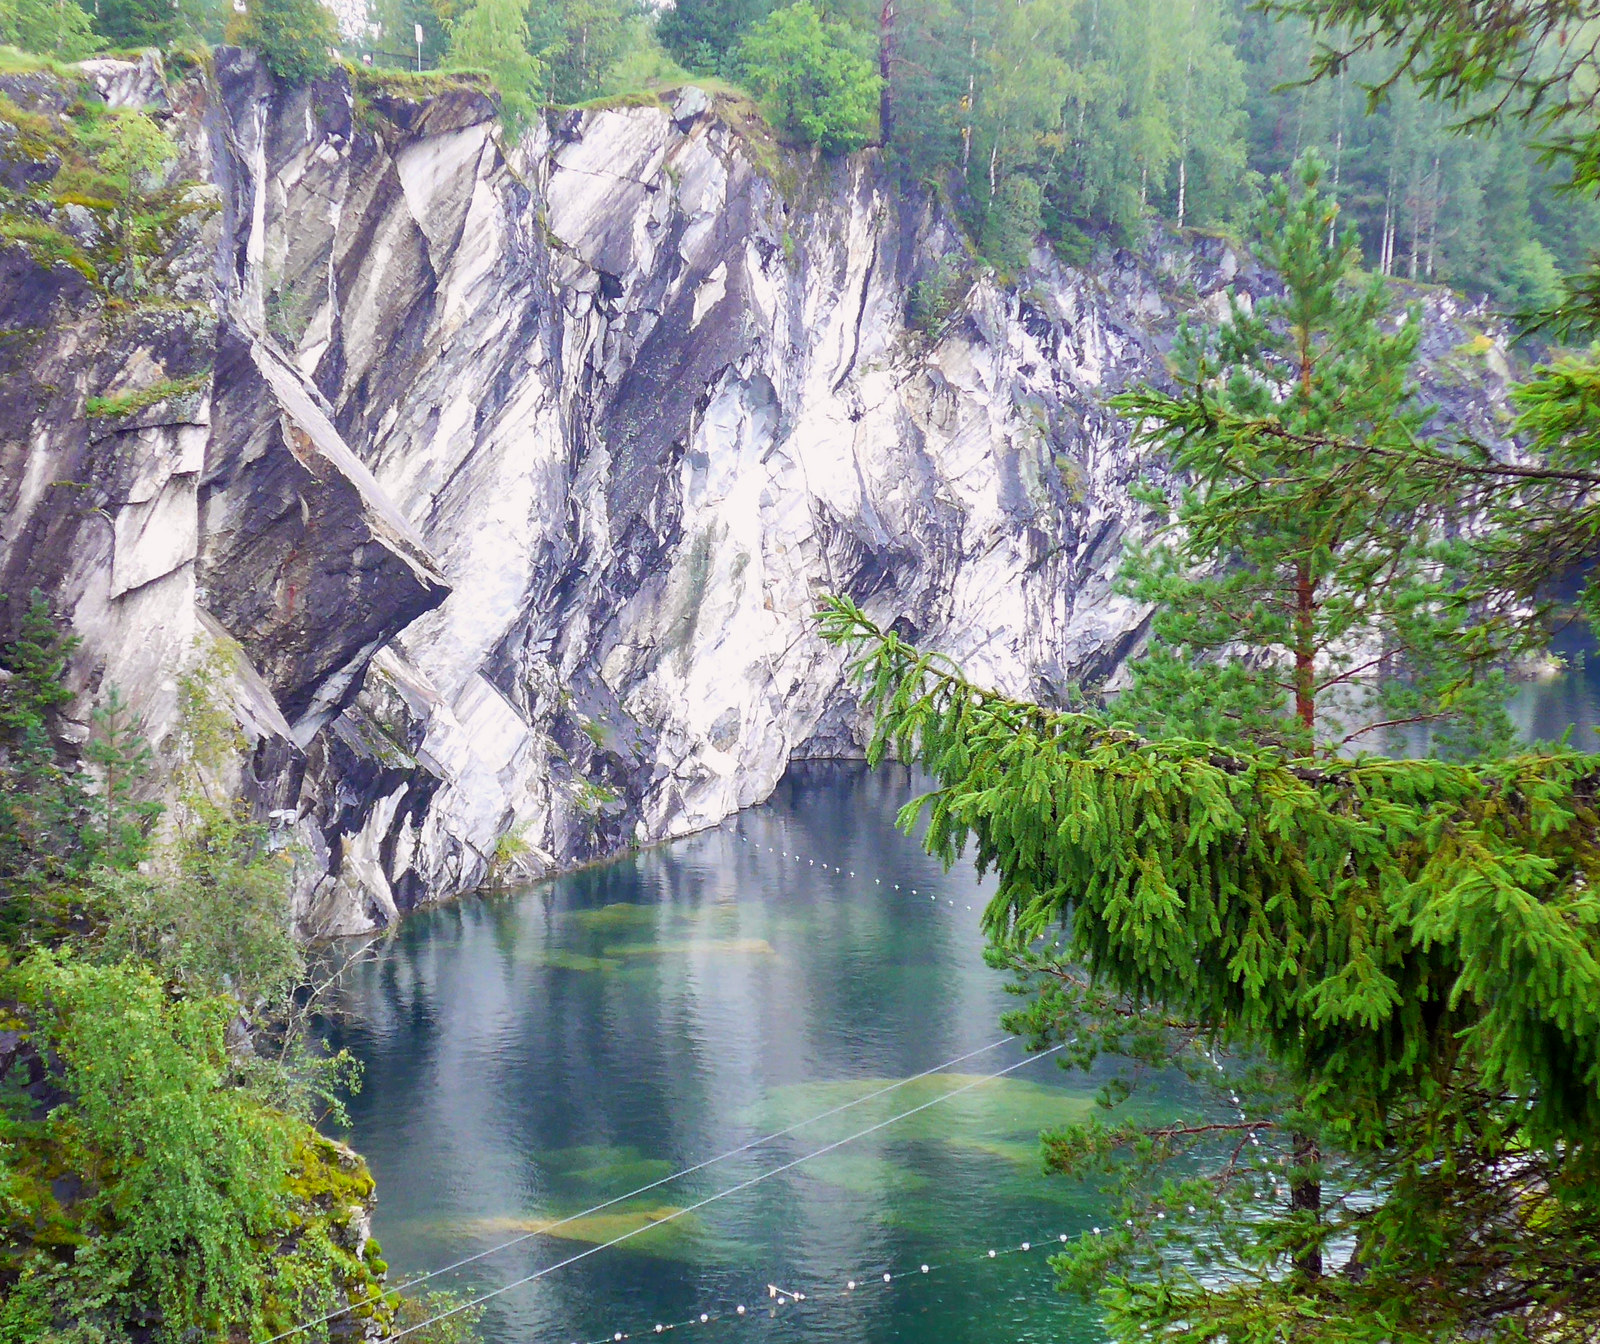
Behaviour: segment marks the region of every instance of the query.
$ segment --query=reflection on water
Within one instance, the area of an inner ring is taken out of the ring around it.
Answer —
[[[380,1185],[376,1233],[399,1278],[546,1225],[995,1041],[1009,995],[982,959],[978,915],[987,892],[968,868],[946,875],[892,827],[895,810],[912,792],[905,774],[811,765],[791,772],[772,802],[699,836],[509,896],[467,901],[407,920],[382,961],[353,971],[344,994],[344,1039],[367,1064],[365,1088],[353,1101],[354,1145],[367,1155]],[[694,1339],[986,1342],[1100,1339],[1094,1310],[1058,1295],[1041,1251],[988,1258],[985,1251],[1082,1231],[1106,1213],[1089,1190],[1040,1173],[1037,1131],[1084,1115],[1092,1084],[1041,1060],[686,1216],[661,1221],[698,1200],[898,1114],[1024,1057],[1010,1042],[954,1067],[957,1077],[920,1080],[725,1162],[538,1236],[441,1282],[462,1289],[494,1287],[628,1231],[639,1236],[499,1298],[482,1328],[492,1344],[596,1340],[744,1302],[759,1312],[703,1329]],[[772,1319],[767,1284],[812,1294]],[[937,1270],[883,1287],[882,1275],[926,1264]],[[845,1294],[850,1277],[875,1286]]]
[[[1577,751],[1600,752],[1600,740],[1595,731],[1600,728],[1600,658],[1596,657],[1595,642],[1585,625],[1575,624],[1560,632],[1552,642],[1552,651],[1567,664],[1561,675],[1519,685],[1509,708],[1519,737],[1526,742],[1557,742],[1570,732],[1569,743]]]

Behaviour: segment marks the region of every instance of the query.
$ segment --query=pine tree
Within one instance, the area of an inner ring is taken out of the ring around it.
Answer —
[[[17,638],[0,647],[0,939],[10,939],[36,915],[35,904],[51,886],[71,879],[83,866],[80,826],[89,801],[80,779],[61,764],[52,734],[56,713],[74,698],[64,681],[77,640],[59,633],[44,595],[35,589],[21,613]]]
[[[85,847],[99,862],[114,869],[131,870],[148,854],[148,827],[163,809],[157,800],[141,797],[142,788],[154,769],[153,753],[139,730],[135,715],[114,685],[107,692],[104,702],[92,712],[93,732],[83,752],[98,776],[91,806],[92,820],[84,829]]]
[[[528,50],[527,5],[521,0],[476,0],[451,27],[449,62],[459,68],[477,68],[487,71],[501,93],[503,118],[514,131],[526,125],[535,115],[539,102],[538,92],[544,73],[543,63]]]
[[[1422,326],[1415,310],[1393,325],[1383,280],[1353,283],[1360,252],[1354,230],[1336,231],[1337,207],[1322,191],[1322,165],[1313,155],[1298,167],[1296,183],[1279,179],[1261,216],[1260,257],[1280,279],[1284,291],[1249,311],[1237,303],[1218,330],[1182,328],[1173,356],[1175,377],[1185,388],[1208,388],[1219,417],[1197,426],[1183,397],[1145,389],[1113,400],[1187,482],[1170,525],[1153,546],[1131,548],[1124,567],[1125,588],[1156,608],[1150,649],[1133,667],[1133,688],[1117,702],[1117,714],[1155,733],[1279,745],[1295,756],[1383,744],[1383,730],[1429,728],[1437,745],[1476,751],[1502,748],[1509,735],[1502,680],[1462,656],[1471,613],[1457,600],[1451,548],[1438,539],[1447,521],[1430,492],[1408,490],[1398,478],[1382,491],[1366,489],[1363,444],[1412,442],[1425,418],[1410,374]],[[1259,424],[1270,417],[1275,434],[1231,433],[1229,423]]]
[[[1537,637],[1494,593],[1526,590],[1551,573],[1546,543],[1564,521],[1578,547],[1600,535],[1591,426],[1599,379],[1588,361],[1550,369],[1521,394],[1521,428],[1548,452],[1528,466],[1450,450],[1425,440],[1408,376],[1419,324],[1392,320],[1381,284],[1354,285],[1355,237],[1341,235],[1312,163],[1295,188],[1280,182],[1264,216],[1263,256],[1282,271],[1283,296],[1178,342],[1179,396],[1148,389],[1118,399],[1188,478],[1171,533],[1131,555],[1130,585],[1158,607],[1153,646],[1111,714],[1046,709],[978,688],[838,598],[822,613],[827,637],[864,650],[853,667],[878,726],[868,754],[921,762],[937,785],[901,817],[947,863],[968,848],[999,880],[984,918],[994,963],[1013,972],[1026,1004],[1007,1025],[1085,1067],[1110,1054],[1130,1064],[1102,1090],[1102,1116],[1044,1139],[1051,1168],[1104,1181],[1121,1201],[1116,1223],[1084,1236],[1054,1261],[1065,1286],[1099,1299],[1118,1341],[1444,1341],[1503,1338],[1586,1344],[1600,1315],[1600,877],[1600,758],[1564,750],[1453,761],[1349,756],[1373,716],[1396,715],[1453,731],[1453,750],[1504,745],[1497,684],[1477,671],[1482,657]],[[1126,1106],[1144,1069],[1181,1068],[1211,1095],[1191,1116],[1160,1122]],[[1447,521],[1490,504],[1472,540],[1436,540]],[[1535,504],[1531,534],[1509,501]]]
[[[1055,711],[985,691],[878,627],[848,600],[836,598],[823,613],[828,637],[864,649],[854,668],[878,727],[867,756],[920,762],[937,785],[901,815],[907,830],[926,821],[925,847],[949,863],[967,848],[998,880],[984,917],[997,962],[1016,971],[1030,1004],[1009,1020],[1035,1044],[1064,1043],[1073,1064],[1119,1054],[1137,1066],[1104,1089],[1102,1117],[1046,1139],[1053,1167],[1106,1181],[1121,1201],[1115,1225],[1086,1234],[1054,1261],[1065,1285],[1100,1299],[1115,1339],[1339,1344],[1503,1338],[1588,1344],[1600,1300],[1600,897],[1599,758],[1565,751],[1461,765],[1432,760],[1289,762],[1277,750],[1142,738],[1098,714]],[[1223,1085],[1189,1118],[1156,1124],[1120,1111],[1143,1069],[1172,1066]]]

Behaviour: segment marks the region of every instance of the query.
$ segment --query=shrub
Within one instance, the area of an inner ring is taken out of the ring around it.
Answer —
[[[1003,181],[984,218],[980,238],[983,254],[1003,275],[1013,276],[1027,267],[1032,247],[1042,228],[1042,193],[1039,183],[1030,177],[1018,174]]]
[[[94,48],[94,39],[91,17],[76,0],[0,0],[0,41],[24,50],[71,60],[79,59]]]
[[[157,1305],[168,1339],[215,1318],[249,1321],[260,1308],[265,1265],[254,1244],[284,1218],[285,1172],[292,1148],[289,1124],[230,1084],[225,1034],[231,1008],[224,1000],[173,1000],[157,976],[131,965],[94,967],[38,952],[5,978],[5,990],[33,1020],[34,1044],[60,1056],[70,1100],[53,1108],[44,1121],[8,1124],[58,1154],[65,1167],[94,1175],[94,1192],[78,1221],[97,1230],[77,1247],[68,1281],[96,1285],[102,1304],[117,1318]]]
[[[860,36],[844,24],[824,22],[810,0],[777,10],[748,33],[741,46],[741,63],[750,86],[763,98],[776,125],[832,154],[847,152],[869,143],[876,136],[878,103],[881,81],[870,60],[860,49]]]
[[[452,66],[480,69],[488,73],[501,93],[503,118],[509,130],[518,131],[532,119],[538,106],[538,91],[544,77],[544,64],[528,50],[529,35],[525,6],[517,0],[478,0],[452,25],[449,54]]]
[[[259,52],[273,74],[290,85],[302,85],[325,75],[331,68],[330,50],[338,39],[337,27],[331,11],[319,0],[249,0],[247,9],[229,29],[229,39]]]

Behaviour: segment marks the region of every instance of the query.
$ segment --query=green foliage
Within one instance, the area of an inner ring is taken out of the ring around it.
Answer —
[[[156,968],[171,983],[192,993],[232,993],[252,1007],[266,1000],[277,1001],[304,981],[305,967],[289,923],[285,892],[288,875],[287,857],[266,851],[264,830],[228,808],[206,806],[199,816],[188,818],[182,838],[149,874],[111,866],[94,873],[91,913],[97,915],[96,954],[112,961],[133,960]]]
[[[327,1311],[342,1294],[368,1303],[360,1312],[383,1319],[390,1311],[377,1295],[373,1270],[343,1232],[354,1205],[370,1197],[372,1182],[359,1161],[274,1106],[228,1047],[228,1029],[238,1010],[230,998],[174,997],[158,976],[132,963],[96,966],[40,952],[5,973],[0,989],[27,1048],[52,1061],[62,1091],[41,1117],[25,1095],[10,1092],[0,1104],[0,1174],[14,1198],[0,1213],[0,1263],[13,1281],[0,1307],[0,1337],[16,1344],[59,1337],[63,1325],[94,1338],[125,1338],[131,1328],[168,1340],[282,1328],[290,1319]]]
[[[168,45],[179,32],[180,12],[169,0],[98,0],[95,9],[94,27],[109,46],[124,48],[161,47]]]
[[[640,50],[639,9],[636,0],[534,0],[527,13],[531,49],[546,67],[548,101],[556,103],[575,103],[604,92],[610,71],[626,55]]]
[[[902,817],[927,816],[926,846],[949,861],[967,845],[999,878],[984,924],[1006,950],[1058,929],[1053,960],[1127,1013],[1160,1012],[1141,1028],[1188,1032],[1198,1043],[1260,1050],[1289,1082],[1294,1111],[1233,1124],[1233,1147],[1245,1132],[1286,1132],[1272,1164],[1292,1193],[1346,1172],[1347,1185],[1322,1205],[1244,1197],[1245,1222],[1166,1175],[1147,1188],[1137,1226],[1071,1269],[1080,1283],[1100,1283],[1115,1335],[1266,1341],[1289,1329],[1299,1339],[1454,1339],[1505,1321],[1499,1294],[1508,1282],[1533,1303],[1530,1338],[1578,1339],[1597,1309],[1595,1148],[1600,1136],[1600,907],[1593,894],[1600,848],[1593,798],[1600,760],[1568,752],[1459,765],[1427,760],[1296,763],[1271,750],[1222,751],[1207,741],[1148,741],[1095,715],[1053,712],[986,692],[884,632],[842,598],[827,608],[824,631],[835,641],[866,643],[857,669],[879,726],[868,759],[892,750],[929,768],[938,786]],[[1182,1143],[1179,1135],[1080,1135],[1057,1154],[1071,1163]],[[1321,1274],[1321,1251],[1354,1240],[1351,1273]],[[1212,1249],[1205,1267],[1176,1254],[1199,1239]],[[1502,1251],[1480,1264],[1468,1249],[1490,1237]],[[1217,1179],[1243,1179],[1224,1154]]]
[[[1209,399],[1223,417],[1254,423],[1270,417],[1279,436],[1230,433],[1227,419],[1196,425],[1182,398],[1146,389],[1112,399],[1186,482],[1169,526],[1152,545],[1129,547],[1122,582],[1131,595],[1156,607],[1149,650],[1132,665],[1133,686],[1117,703],[1117,714],[1152,734],[1282,746],[1295,756],[1362,746],[1426,726],[1435,749],[1495,750],[1509,739],[1502,680],[1460,656],[1471,614],[1459,600],[1461,548],[1446,540],[1453,520],[1428,491],[1368,490],[1359,467],[1368,454],[1350,444],[1410,443],[1426,416],[1409,375],[1422,329],[1416,312],[1395,326],[1382,280],[1352,283],[1359,252],[1354,232],[1333,233],[1337,207],[1322,191],[1322,165],[1308,156],[1294,184],[1279,179],[1261,216],[1261,258],[1282,280],[1285,292],[1248,311],[1235,304],[1229,320],[1216,330],[1181,328],[1172,359],[1181,386],[1214,389]]]
[[[76,642],[60,634],[41,595],[20,613],[19,635],[0,649],[0,875],[6,882],[5,945],[56,944],[0,963],[0,1017],[29,1054],[0,1068],[0,1273],[8,1286],[0,1307],[0,1339],[17,1344],[56,1338],[65,1327],[95,1338],[124,1338],[132,1329],[170,1340],[272,1329],[328,1310],[344,1295],[365,1299],[360,1313],[381,1326],[392,1310],[377,1293],[374,1269],[343,1229],[372,1184],[357,1159],[309,1132],[306,1121],[340,1111],[337,1098],[358,1080],[349,1055],[325,1056],[307,1039],[306,1014],[317,995],[289,926],[289,858],[217,787],[243,743],[223,697],[229,651],[217,650],[181,681],[178,757],[166,765],[175,800],[164,844],[150,846],[154,761],[119,693],[108,689],[77,767],[52,735],[55,718],[73,699],[65,678]],[[32,1059],[43,1068],[30,1094],[15,1086]]]
[[[466,1306],[467,1299],[461,1294],[447,1291],[435,1291],[401,1299],[395,1324],[398,1330],[411,1332],[406,1337],[422,1344],[469,1344],[476,1339],[475,1328],[483,1313],[482,1306]]]
[[[170,1000],[161,982],[147,971],[124,967],[89,967],[38,954],[12,973],[2,991],[36,1016],[33,1039],[62,1058],[73,1100],[50,1111],[42,1138],[81,1170],[92,1174],[97,1187],[83,1220],[106,1231],[83,1245],[74,1258],[72,1279],[99,1282],[94,1304],[123,1315],[149,1303],[161,1311],[164,1338],[179,1338],[184,1329],[217,1318],[247,1322],[256,1316],[265,1287],[262,1258],[253,1245],[285,1216],[282,1174],[289,1157],[290,1127],[228,1084],[229,1063],[224,1043],[228,1006],[219,1000]]]
[[[656,31],[663,45],[691,71],[732,79],[739,75],[738,48],[743,36],[767,18],[773,7],[769,0],[683,0],[665,11],[657,23]]]
[[[930,274],[911,284],[907,323],[914,331],[929,332],[936,330],[958,310],[971,286],[971,280],[962,267],[948,257],[941,257]]]
[[[1039,183],[1032,177],[1019,172],[1001,178],[985,211],[978,242],[983,255],[1007,278],[1013,277],[1028,265],[1033,245],[1042,230],[1043,193]]]
[[[141,389],[108,397],[93,396],[86,398],[84,414],[89,418],[112,419],[127,418],[164,401],[195,395],[210,385],[210,369],[185,378],[176,380],[163,379]]]
[[[1183,330],[1173,352],[1179,395],[1144,389],[1113,399],[1182,475],[1171,529],[1128,554],[1126,585],[1155,608],[1151,645],[1108,715],[1052,711],[980,690],[837,599],[823,615],[829,638],[867,646],[856,667],[879,725],[868,758],[893,751],[930,769],[938,786],[901,815],[946,862],[970,845],[1000,879],[984,923],[1023,1003],[1006,1025],[1086,1068],[1108,1054],[1124,1061],[1102,1089],[1103,1118],[1044,1136],[1051,1169],[1101,1181],[1120,1203],[1116,1218],[1053,1260],[1065,1287],[1099,1299],[1116,1340],[1451,1342],[1468,1337],[1586,1343],[1600,1314],[1600,911],[1592,893],[1600,857],[1600,758],[1561,750],[1504,758],[1503,688],[1484,666],[1542,643],[1553,583],[1591,560],[1599,528],[1600,363],[1592,355],[1548,366],[1514,394],[1525,458],[1507,463],[1487,445],[1427,439],[1408,375],[1421,327],[1414,314],[1396,324],[1381,280],[1356,284],[1357,235],[1342,233],[1315,161],[1275,187],[1263,219],[1262,258],[1283,278],[1283,296],[1234,310],[1218,330]],[[1154,1126],[1132,1104],[1141,1072],[1180,1068],[1203,1099],[1191,1119]],[[1348,757],[1375,726],[1428,724],[1434,747],[1468,763]]]
[[[504,119],[513,130],[522,128],[533,118],[539,101],[539,91],[545,76],[545,64],[528,51],[529,33],[523,0],[476,0],[451,27],[449,58],[453,65],[482,69],[490,75],[501,94]]]
[[[78,641],[59,633],[44,595],[36,590],[21,612],[17,637],[0,647],[0,939],[11,944],[38,921],[52,918],[54,890],[82,875],[92,852],[83,835],[90,800],[84,779],[61,763],[52,734],[55,714],[72,700],[65,673]]]
[[[749,84],[768,105],[774,120],[782,129],[830,153],[844,153],[868,143],[875,135],[880,79],[850,28],[843,24],[826,22],[809,0],[801,1],[773,12],[745,36],[740,48],[740,62]]]
[[[330,50],[338,43],[337,27],[332,13],[321,0],[249,0],[246,10],[229,29],[229,39],[258,51],[274,75],[289,85],[303,85],[324,76],[331,68]]]
[[[153,756],[118,688],[108,689],[104,702],[92,711],[92,733],[83,753],[96,777],[85,836],[99,861],[112,869],[131,870],[147,857],[149,829],[162,810],[158,801],[138,796],[152,770]]]
[[[152,208],[167,166],[176,155],[176,146],[148,114],[125,109],[82,122],[78,139],[88,158],[89,173],[74,185],[78,195],[106,202],[109,229],[120,245],[112,287],[128,297],[141,293],[147,286],[143,262],[158,224]]]
[[[0,235],[20,242],[40,265],[68,264],[81,272],[104,295],[130,301],[161,291],[177,246],[191,220],[212,207],[193,190],[194,184],[166,180],[178,150],[153,115],[133,110],[108,111],[90,102],[73,103],[69,115],[28,113],[0,97],[0,130],[6,159],[27,167],[31,185],[8,193],[0,203]],[[93,222],[89,230],[83,228],[84,211]]]
[[[75,60],[87,55],[95,46],[91,17],[76,0],[0,0],[0,42],[26,50],[67,60]]]
[[[1247,17],[1238,45],[1247,69],[1250,155],[1254,167],[1267,173],[1283,171],[1302,147],[1317,146],[1329,163],[1345,220],[1359,229],[1368,266],[1383,274],[1450,283],[1510,305],[1539,304],[1549,288],[1550,272],[1581,267],[1600,240],[1600,206],[1589,193],[1566,190],[1574,169],[1567,155],[1542,156],[1545,129],[1517,114],[1523,98],[1508,84],[1496,88],[1473,79],[1452,89],[1444,106],[1429,96],[1430,85],[1392,79],[1397,58],[1417,39],[1417,55],[1426,65],[1432,26],[1412,24],[1410,15],[1439,13],[1430,0],[1420,5],[1391,6],[1384,20],[1405,24],[1409,34],[1398,47],[1360,42],[1334,24],[1315,31],[1303,16],[1321,11],[1349,16],[1364,6],[1311,3],[1271,8],[1297,11],[1280,22],[1258,13]],[[1542,3],[1491,15],[1478,3],[1457,8],[1437,30],[1446,44],[1463,20],[1484,37],[1474,60],[1500,47],[1507,34],[1500,21],[1516,10],[1535,17],[1521,35],[1533,37]],[[1579,44],[1560,54],[1552,41],[1543,56],[1547,69],[1576,56]],[[1349,53],[1349,59],[1329,65],[1322,43]],[[1327,72],[1323,79],[1305,82],[1314,64]],[[1380,99],[1369,99],[1367,89],[1387,85]],[[1470,123],[1471,135],[1456,133],[1461,124]]]

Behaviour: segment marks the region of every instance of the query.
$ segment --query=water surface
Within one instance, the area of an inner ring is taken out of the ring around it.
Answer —
[[[352,972],[344,996],[344,1039],[366,1063],[366,1085],[352,1103],[354,1145],[368,1157],[379,1184],[376,1234],[397,1277],[436,1267],[595,1205],[966,1053],[1003,1041],[939,1077],[919,1081],[480,1261],[440,1281],[473,1292],[511,1282],[629,1230],[644,1233],[497,1298],[481,1328],[490,1344],[586,1341],[654,1333],[653,1325],[731,1313],[683,1333],[692,1340],[1059,1344],[1102,1338],[1093,1309],[1057,1293],[1041,1242],[1088,1229],[1106,1212],[1086,1187],[1041,1173],[1037,1132],[1084,1115],[1095,1084],[1040,1059],[671,1222],[663,1217],[1026,1058],[997,1026],[1012,999],[983,959],[978,916],[989,889],[968,868],[946,875],[893,827],[894,811],[913,791],[905,773],[816,764],[792,770],[772,801],[712,831],[514,895],[468,900],[406,920],[381,960]],[[774,1313],[768,1284],[808,1296]]]

